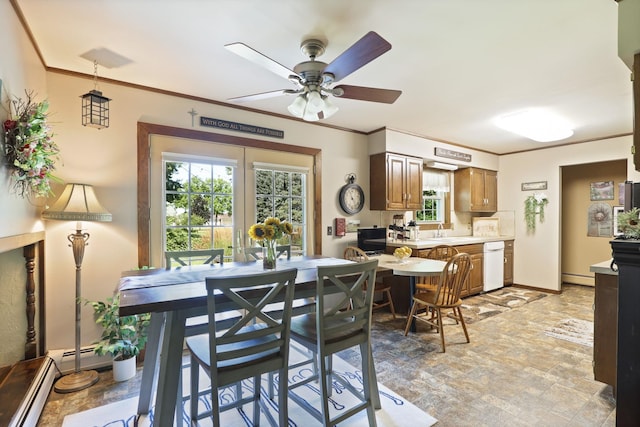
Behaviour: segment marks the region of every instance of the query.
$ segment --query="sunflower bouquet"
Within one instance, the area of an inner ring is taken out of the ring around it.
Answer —
[[[263,261],[265,268],[275,268],[276,256],[276,245],[278,240],[283,238],[286,235],[291,235],[293,231],[293,227],[291,223],[284,221],[274,217],[269,217],[262,223],[257,223],[251,226],[247,234],[253,239],[261,243],[261,244],[265,249],[265,255]]]

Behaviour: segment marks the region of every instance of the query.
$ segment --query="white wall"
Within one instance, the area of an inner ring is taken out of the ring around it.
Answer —
[[[142,121],[177,127],[191,128],[191,117],[188,113],[193,107],[200,115],[283,130],[286,138],[271,141],[322,149],[322,228],[333,225],[333,218],[345,216],[339,209],[337,195],[347,173],[355,173],[366,195],[369,191],[367,136],[290,120],[103,83],[99,87],[110,99],[110,128],[99,130],[82,126],[80,122],[80,95],[93,88],[91,80],[48,72],[47,80],[52,108],[56,113],[55,130],[63,158],[60,175],[66,182],[80,182],[94,185],[99,200],[113,215],[113,223],[84,223],[91,236],[82,267],[83,296],[91,300],[105,298],[113,293],[121,271],[137,266],[137,194],[136,123]],[[47,245],[47,343],[50,348],[67,348],[73,345],[72,331],[74,295],[74,271],[73,258],[65,236],[72,231],[74,223],[48,221],[46,225]],[[345,240],[322,234],[322,251],[324,255],[341,256]],[[96,338],[98,330],[92,323],[92,311],[86,306],[83,312],[83,344],[88,344]],[[379,213],[371,213],[367,210],[356,216],[364,224],[376,223]],[[247,137],[247,134],[201,128],[196,124],[196,129]]]
[[[632,137],[628,136],[586,143],[502,156],[499,160],[498,189],[499,210],[515,210],[515,236],[514,283],[552,290],[559,290],[561,286],[560,256],[561,244],[561,202],[561,167],[565,166],[621,159],[627,159],[628,180],[640,181],[640,175],[635,170],[631,153]],[[545,222],[537,224],[534,234],[527,234],[524,218],[524,200],[531,193],[521,191],[521,182],[547,181],[549,187],[545,192],[550,201],[545,210]]]

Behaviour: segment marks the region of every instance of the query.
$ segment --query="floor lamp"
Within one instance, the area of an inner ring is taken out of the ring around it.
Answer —
[[[56,382],[54,389],[60,393],[69,393],[84,389],[98,382],[98,373],[93,370],[82,371],[80,368],[81,312],[81,268],[85,247],[90,236],[88,233],[82,231],[82,221],[95,221],[108,222],[112,221],[112,216],[98,201],[91,185],[71,183],[67,184],[62,194],[53,204],[41,214],[44,219],[76,221],[76,232],[67,237],[72,248],[76,267],[76,275],[75,279],[76,289],[75,345],[75,369],[73,373],[65,375]]]

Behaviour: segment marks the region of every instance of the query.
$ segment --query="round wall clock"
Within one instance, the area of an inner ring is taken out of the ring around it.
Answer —
[[[355,179],[355,175],[351,175],[348,179],[350,182],[342,187],[339,194],[339,202],[343,211],[348,214],[354,214],[360,212],[364,206],[365,199],[363,190],[359,185],[354,183]]]

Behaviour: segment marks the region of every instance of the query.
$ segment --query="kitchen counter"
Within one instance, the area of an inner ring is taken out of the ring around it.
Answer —
[[[611,270],[611,266],[612,260],[610,259],[611,260],[601,262],[590,266],[590,272],[593,272],[597,274],[618,275],[617,271],[615,271]]]
[[[498,241],[515,240],[514,236],[481,237],[474,236],[450,236],[452,237],[432,238],[417,240],[387,240],[386,245],[389,247],[399,247],[406,246],[412,249],[426,249],[445,244],[447,245],[454,246],[472,244],[476,244],[488,242]]]

